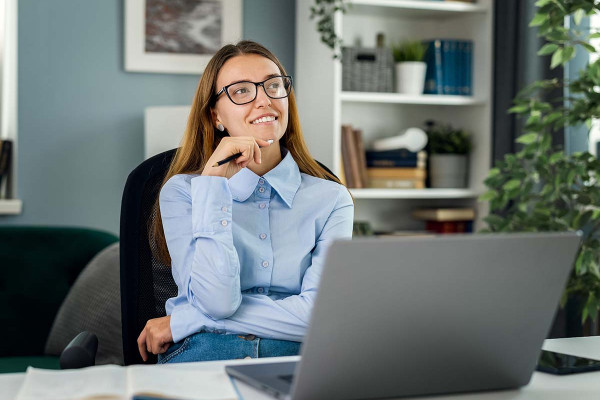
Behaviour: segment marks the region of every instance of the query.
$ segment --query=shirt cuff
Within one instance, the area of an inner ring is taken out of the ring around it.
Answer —
[[[211,234],[231,230],[232,218],[232,196],[226,177],[206,176],[199,176],[191,179],[192,213],[192,219],[194,238],[206,233]]]
[[[195,333],[205,330],[215,332],[224,331],[224,325],[223,321],[218,321],[212,320],[192,305],[188,303],[174,308],[171,314],[170,325],[173,342],[178,342]]]

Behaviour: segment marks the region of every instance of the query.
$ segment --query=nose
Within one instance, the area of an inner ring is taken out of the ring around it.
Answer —
[[[255,105],[258,107],[265,107],[270,105],[271,104],[270,99],[267,95],[264,86],[260,85],[260,87],[257,87],[257,96],[255,100]]]

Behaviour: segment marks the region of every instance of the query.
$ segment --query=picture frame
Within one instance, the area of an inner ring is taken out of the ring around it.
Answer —
[[[234,43],[242,39],[242,0],[183,0],[177,4],[187,7],[185,12],[169,4],[169,0],[124,0],[124,31],[125,35],[124,52],[125,71],[131,72],[169,73],[184,74],[202,74],[208,62],[217,50],[227,43]],[[146,20],[150,16],[157,16],[152,20]]]

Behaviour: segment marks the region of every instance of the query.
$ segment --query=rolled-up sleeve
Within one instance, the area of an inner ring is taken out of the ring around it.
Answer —
[[[225,177],[199,176],[185,180],[184,175],[175,175],[162,188],[159,199],[163,228],[171,260],[172,274],[180,292],[184,292],[190,304],[207,317],[216,320],[229,317],[236,312],[241,303],[240,278],[239,274],[240,268],[239,258],[233,243],[232,230],[232,196]]]

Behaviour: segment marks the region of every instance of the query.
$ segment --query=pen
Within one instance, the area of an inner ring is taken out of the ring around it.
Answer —
[[[232,155],[212,165],[212,167],[217,167],[222,165],[228,162],[241,156],[243,154],[240,152],[237,153]],[[269,144],[272,144],[274,140],[272,139],[270,139],[268,140]],[[258,146],[261,147],[262,149],[262,146]]]

